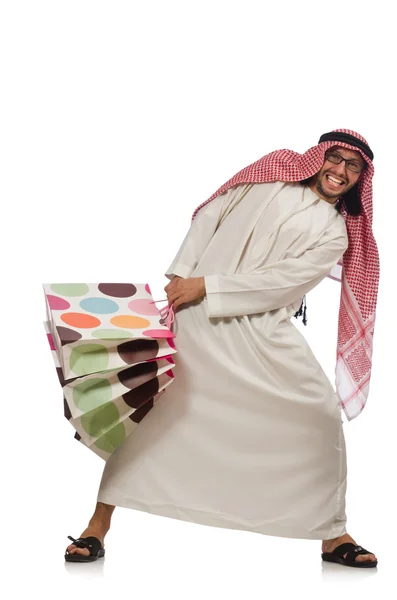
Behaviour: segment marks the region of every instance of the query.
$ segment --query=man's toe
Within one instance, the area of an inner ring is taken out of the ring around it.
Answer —
[[[375,562],[376,560],[376,559],[375,555],[371,554],[365,554],[357,556],[356,561],[365,562],[369,561],[371,562]]]
[[[73,545],[68,546],[67,551],[70,554],[75,554],[75,553],[84,555],[88,556],[89,554],[89,553],[88,549],[84,548],[79,548],[72,544]]]

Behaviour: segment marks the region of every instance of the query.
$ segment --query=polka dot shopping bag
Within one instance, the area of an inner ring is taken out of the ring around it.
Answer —
[[[64,414],[76,431],[75,438],[106,460],[134,429],[159,399],[174,378],[172,354],[176,352],[173,334],[164,315],[164,309],[159,311],[153,301],[148,284],[82,283],[69,284],[44,284],[47,315],[45,329],[64,398]]]

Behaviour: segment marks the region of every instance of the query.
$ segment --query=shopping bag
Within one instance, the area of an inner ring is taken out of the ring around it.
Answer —
[[[78,430],[81,436],[87,438],[88,444],[99,435],[93,435],[92,430],[101,422],[102,432],[108,430],[106,419],[101,412],[102,408],[115,404],[118,413],[124,415],[140,408],[144,403],[152,398],[165,388],[174,377],[172,370],[174,363],[172,355],[157,359],[139,363],[119,369],[102,372],[82,377],[65,380],[59,365],[58,357],[53,344],[52,335],[47,321],[45,325],[48,341],[60,384],[62,388],[64,399],[64,412],[67,419],[73,423],[82,422],[83,432]],[[97,425],[90,426],[92,420],[97,421]],[[167,373],[167,378],[162,377]],[[111,415],[113,409],[109,409]],[[99,412],[100,416],[96,417]]]
[[[172,370],[168,369],[168,371],[132,390],[128,394],[121,396],[103,404],[99,404],[97,407],[82,414],[78,417],[71,416],[69,420],[70,423],[78,433],[86,445],[90,447],[100,438],[108,434],[107,438],[112,439],[109,432],[128,418],[150,401],[160,392],[166,389],[172,382],[174,378]],[[121,442],[126,436],[119,437]],[[69,404],[65,398],[69,409]]]
[[[130,434],[134,432],[138,425],[160,399],[166,391],[165,387],[164,389],[132,413],[113,428],[108,431],[93,443],[89,445],[83,441],[77,430],[74,437],[90,450],[106,461],[112,454],[123,442]],[[166,387],[172,382],[172,377],[170,380]]]
[[[55,367],[64,394],[64,415],[76,431],[75,437],[94,452],[106,460],[133,430],[159,399],[174,379],[172,354],[176,352],[167,309],[158,310],[154,305],[148,284],[44,284],[48,320],[44,324]],[[107,314],[107,322],[103,315],[100,328],[81,326],[94,323],[81,317],[79,322],[69,318],[68,313],[76,315],[89,308],[104,312],[115,306],[102,302],[105,292],[111,292],[122,298],[125,302],[118,300],[119,307],[116,316],[122,319],[110,321],[112,313]],[[133,313],[139,313],[151,319],[149,325]],[[61,323],[74,323],[74,333],[64,327]],[[136,327],[124,331],[123,326],[128,324]],[[91,339],[100,340],[95,349]],[[131,285],[137,292],[131,294]]]
[[[74,284],[44,284],[47,314],[53,340],[65,379],[111,369],[172,353],[169,342],[175,335],[165,323],[161,313],[153,300],[148,284],[111,284],[101,283],[97,284],[78,283]]]

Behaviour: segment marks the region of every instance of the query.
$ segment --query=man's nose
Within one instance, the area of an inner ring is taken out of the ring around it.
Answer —
[[[334,172],[339,175],[342,176],[346,177],[347,176],[346,169],[346,165],[345,161],[342,161],[338,164],[334,165]]]

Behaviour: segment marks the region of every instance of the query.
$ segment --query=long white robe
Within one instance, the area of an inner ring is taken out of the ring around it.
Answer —
[[[300,307],[303,295],[320,283],[342,256],[349,243],[344,219],[334,207],[300,184],[278,183],[237,186],[215,199],[199,212],[167,274],[168,278],[205,276],[207,297],[185,305],[176,314],[174,329],[176,335],[175,380],[164,395],[106,464],[98,495],[100,502],[207,525],[247,530],[269,535],[314,539],[334,538],[345,533],[346,458],[340,406],[332,385],[302,335],[290,319]]]

